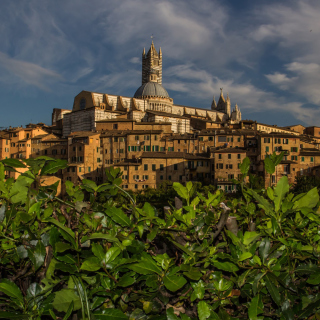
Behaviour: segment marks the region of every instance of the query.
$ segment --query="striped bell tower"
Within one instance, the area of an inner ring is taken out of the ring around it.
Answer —
[[[152,70],[156,72],[157,76],[157,81],[161,86],[162,84],[162,52],[160,47],[159,52],[159,54],[156,50],[153,42],[152,40],[151,46],[147,54],[145,52],[145,47],[142,54],[142,85],[148,82],[149,82],[149,75],[151,71]]]

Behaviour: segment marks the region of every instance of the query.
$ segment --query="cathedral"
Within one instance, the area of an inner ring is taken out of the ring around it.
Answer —
[[[162,53],[161,48],[157,51],[152,40],[150,50],[146,53],[144,48],[142,55],[142,82],[140,87],[136,91],[133,97],[129,97],[85,91],[80,92],[75,98],[72,111],[57,114],[53,113],[53,124],[63,118],[63,136],[66,137],[73,132],[82,131],[91,131],[96,130],[97,122],[104,120],[126,119],[141,122],[170,123],[172,132],[180,134],[191,133],[195,130],[205,128],[214,128],[216,124],[229,123],[239,123],[241,120],[241,113],[237,104],[231,112],[231,104],[229,96],[225,98],[221,89],[220,96],[217,104],[214,98],[211,105],[207,109],[180,105],[175,104],[162,84]]]

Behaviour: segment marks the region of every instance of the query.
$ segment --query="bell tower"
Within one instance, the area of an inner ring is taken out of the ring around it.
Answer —
[[[152,40],[151,46],[147,54],[145,53],[145,49],[143,50],[142,57],[142,85],[148,82],[149,82],[149,76],[151,72],[152,71],[156,73],[157,77],[157,81],[161,86],[162,84],[162,52],[160,47],[159,52],[156,51],[153,41]]]

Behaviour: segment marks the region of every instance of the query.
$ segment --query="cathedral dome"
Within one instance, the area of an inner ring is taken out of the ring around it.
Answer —
[[[163,86],[156,82],[151,82],[151,81],[144,84],[138,88],[134,95],[134,98],[152,97],[156,97],[169,98],[169,95],[165,88]]]

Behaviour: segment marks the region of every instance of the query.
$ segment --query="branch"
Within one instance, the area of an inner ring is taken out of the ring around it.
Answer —
[[[218,236],[224,227],[228,218],[229,214],[229,211],[232,210],[228,207],[222,202],[220,205],[223,209],[223,211],[220,217],[220,219],[217,225],[217,231],[213,234],[212,239],[213,240]]]

